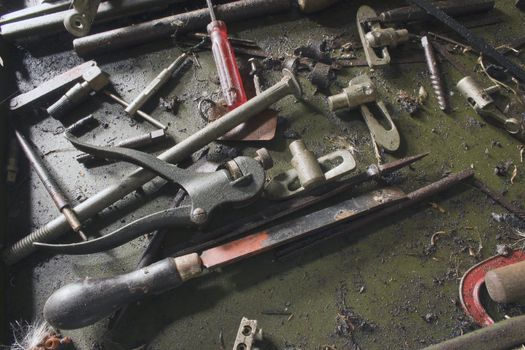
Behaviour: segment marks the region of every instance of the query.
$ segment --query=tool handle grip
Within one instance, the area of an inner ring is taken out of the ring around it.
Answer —
[[[227,104],[231,110],[248,101],[246,95],[233,49],[228,39],[227,29],[225,23],[217,20],[210,23],[207,28],[212,45],[212,50],[219,77],[221,88]]]
[[[188,269],[193,272],[200,272],[200,260],[195,253],[179,258],[167,258],[149,266],[126,274],[108,278],[93,279],[89,278],[64,286],[51,295],[44,306],[44,317],[51,325],[59,329],[75,329],[87,326],[107,316],[127,304],[139,301],[149,296],[156,295],[177,287],[185,280],[189,278]],[[182,262],[189,262],[191,266],[186,265]]]

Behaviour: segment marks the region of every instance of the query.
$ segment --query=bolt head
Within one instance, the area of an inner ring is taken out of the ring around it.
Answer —
[[[204,209],[200,208],[195,208],[192,212],[191,217],[192,221],[196,223],[197,224],[202,224],[206,222],[208,217],[207,213]]]

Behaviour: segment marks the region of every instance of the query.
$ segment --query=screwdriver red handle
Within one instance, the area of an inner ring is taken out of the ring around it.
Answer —
[[[208,35],[209,33],[212,46],[212,50],[220,81],[222,91],[229,109],[233,109],[246,102],[247,99],[234,52],[228,38],[227,28],[225,22],[218,20],[213,20],[207,27]]]

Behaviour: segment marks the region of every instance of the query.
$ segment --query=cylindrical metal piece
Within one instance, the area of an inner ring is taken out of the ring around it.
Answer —
[[[423,47],[428,68],[430,73],[430,77],[433,90],[438,102],[440,109],[444,111],[447,109],[446,97],[440,71],[438,67],[436,58],[433,47],[427,36],[423,36],[421,39],[421,43]]]
[[[73,40],[75,51],[81,56],[90,55],[142,44],[163,38],[167,38],[176,33],[182,33],[204,28],[208,25],[210,16],[207,8],[179,14],[154,20],[131,26],[116,29]],[[292,2],[288,0],[242,0],[215,6],[215,11],[218,17],[227,22],[247,19],[280,12],[291,8]]]
[[[495,301],[501,303],[509,303],[518,301],[525,296],[525,261],[495,269],[488,272],[485,277],[485,284],[491,298]]]
[[[477,112],[481,111],[485,108],[490,105],[494,102],[492,98],[479,84],[474,78],[470,76],[466,76],[457,83],[457,87],[461,94],[466,98],[468,102]]]
[[[291,163],[298,175],[299,180],[302,186],[306,189],[313,187],[321,182],[325,181],[325,175],[320,166],[313,152],[307,149],[303,141],[301,140],[296,140],[288,146],[293,157]]]
[[[150,83],[133,101],[129,103],[125,110],[130,116],[133,116],[154,94],[158,92],[161,87],[169,80],[172,75],[178,68],[182,66],[188,57],[186,53],[182,53],[168,68],[162,70]]]
[[[147,122],[158,128],[165,130],[167,129],[167,126],[166,126],[148,114],[138,109],[135,113]],[[114,94],[104,89],[103,93],[107,96],[111,98],[111,99],[125,107],[127,107],[128,103]]]
[[[525,315],[523,315],[501,321],[495,324],[452,339],[441,343],[424,348],[423,350],[470,350],[474,349],[479,350],[504,350],[513,348],[525,342]]]
[[[332,111],[337,111],[343,109],[353,109],[358,107],[363,104],[373,102],[377,100],[377,95],[375,87],[370,79],[367,79],[367,81],[360,83],[354,85],[351,81],[348,87],[344,89],[342,93],[327,97],[328,99],[329,109]]]
[[[161,154],[158,158],[162,160],[176,164],[190,155],[235,127],[261,112],[277,101],[291,94],[299,97],[302,93],[300,85],[292,73],[284,70],[284,76],[282,80],[237,108],[229,112],[223,116]],[[156,177],[155,174],[145,169],[139,168],[128,176],[119,181],[116,185],[111,186],[92,196],[78,205],[74,209],[81,220],[88,219],[99,212]],[[2,252],[3,260],[8,264],[13,264],[35,251],[34,242],[49,242],[59,237],[67,231],[68,227],[64,217],[58,217],[46,225]]]
[[[82,83],[77,83],[68,91],[57,101],[47,108],[47,113],[54,118],[59,119],[72,109],[77,105],[86,99],[90,95],[91,89],[87,81]]]
[[[366,33],[365,37],[371,47],[378,48],[384,47],[388,47],[393,48],[404,42],[408,41],[409,37],[408,30],[404,29],[384,28],[386,29],[376,29]]]
[[[83,240],[87,240],[87,238],[81,231],[81,224],[75,213],[71,208],[69,203],[63,194],[60,188],[46,168],[40,157],[25,138],[19,131],[15,130],[15,134],[21,148],[28,159],[31,165],[39,177],[45,188],[51,197],[59,211],[64,215],[63,217],[73,231],[78,233]]]

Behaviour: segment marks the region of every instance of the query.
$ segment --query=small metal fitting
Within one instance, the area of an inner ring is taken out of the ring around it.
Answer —
[[[302,140],[296,140],[288,146],[293,157],[291,163],[298,175],[300,184],[306,189],[313,187],[326,180],[324,172],[321,168],[316,156],[310,151],[306,147]]]
[[[272,168],[274,164],[272,158],[270,154],[266,148],[261,148],[256,151],[256,156],[253,158],[256,160],[261,164],[264,170],[267,170]]]
[[[208,215],[206,211],[204,209],[200,208],[196,208],[192,211],[191,216],[191,220],[195,223],[199,225],[204,223],[207,221]]]

